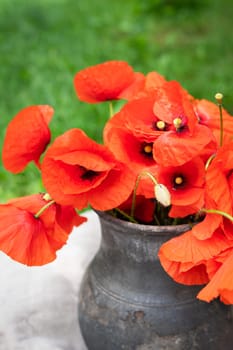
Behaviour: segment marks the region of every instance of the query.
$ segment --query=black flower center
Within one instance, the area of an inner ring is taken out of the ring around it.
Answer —
[[[88,169],[87,169],[83,167],[81,167],[82,172],[81,177],[81,179],[85,180],[89,180],[90,181],[94,179],[94,178],[98,176],[98,172]]]

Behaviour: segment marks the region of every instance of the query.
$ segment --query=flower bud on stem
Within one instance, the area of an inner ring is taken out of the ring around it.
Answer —
[[[219,93],[216,93],[215,96],[215,98],[217,102],[219,108],[220,120],[220,147],[222,146],[223,142],[223,119],[222,108],[222,104],[223,94]]]
[[[132,219],[134,217],[136,202],[136,195],[139,184],[140,181],[143,176],[146,176],[150,178],[154,184],[154,190],[155,196],[158,202],[162,204],[162,205],[166,207],[170,205],[171,203],[170,193],[169,192],[166,186],[162,184],[159,184],[155,177],[150,173],[145,171],[138,175],[135,185],[134,191],[133,194],[131,210],[131,215]],[[157,223],[159,224],[159,220],[156,218],[155,218]]]

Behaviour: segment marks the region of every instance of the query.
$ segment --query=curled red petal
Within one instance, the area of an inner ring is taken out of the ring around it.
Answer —
[[[101,184],[92,190],[87,194],[88,200],[92,207],[98,210],[109,210],[117,207],[123,203],[129,197],[132,192],[135,185],[136,177],[134,173],[124,164],[118,163],[118,165],[109,172],[108,175]]]
[[[192,231],[188,231],[182,235],[174,238],[162,245],[159,251],[160,262],[167,273],[177,282],[187,284],[201,284],[209,282],[209,277],[207,269],[208,261],[215,259],[215,257],[231,247],[232,243],[229,242],[220,231],[216,231],[211,238],[204,240],[198,240],[192,233]]]
[[[194,264],[181,263],[179,262],[170,260],[163,256],[163,251],[162,253],[161,251],[159,256],[161,264],[170,277],[175,281],[186,285],[201,285],[208,282],[209,280],[205,265],[201,263],[196,265]]]
[[[222,222],[222,218],[220,215],[216,214],[207,214],[202,222],[199,223],[193,227],[192,231],[194,236],[200,240],[204,240],[210,238],[213,234],[220,226]]]
[[[233,249],[231,253],[220,268],[217,271],[208,284],[201,290],[197,296],[200,299],[209,302],[215,298],[220,297],[220,300],[226,304],[233,304],[233,281],[232,277],[233,273]]]
[[[191,262],[195,264],[200,263],[206,260],[210,259],[214,257],[221,252],[230,247],[231,244],[222,233],[221,231],[216,231],[210,238],[203,240],[199,240],[193,235],[192,231],[188,231],[180,236],[174,238],[163,244],[160,250],[168,259],[172,261],[188,263]]]
[[[2,158],[4,167],[9,171],[13,173],[19,173],[25,168],[30,161],[33,161],[37,164],[41,155],[50,141],[51,134],[48,125],[53,115],[53,111],[52,107],[46,105],[42,106],[30,106],[20,111],[11,121],[8,125],[3,145]]]

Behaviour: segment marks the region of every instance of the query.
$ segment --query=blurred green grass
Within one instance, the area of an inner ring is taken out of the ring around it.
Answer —
[[[188,0],[148,0],[144,2],[140,0],[118,0],[109,2],[105,0],[35,0],[31,3],[27,0],[0,0],[0,89],[1,93],[0,118],[1,147],[7,122],[23,107],[34,104],[51,104],[56,110],[51,126],[54,137],[72,127],[83,128],[91,138],[101,141],[102,128],[108,116],[108,108],[106,104],[98,105],[88,105],[78,101],[73,88],[73,77],[77,71],[87,66],[113,59],[127,60],[135,69],[146,73],[155,69],[169,79],[176,79],[196,97],[212,99],[215,93],[219,91],[223,93],[226,108],[233,114],[233,81],[231,72],[233,64],[233,41],[232,30],[233,6],[231,0]],[[25,195],[42,189],[39,173],[31,164],[21,175],[10,175],[0,164],[0,201],[4,201],[12,196]]]

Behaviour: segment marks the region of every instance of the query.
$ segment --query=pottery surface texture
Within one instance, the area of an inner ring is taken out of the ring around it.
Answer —
[[[196,295],[202,286],[185,286],[174,282],[163,270],[158,259],[157,254],[160,247],[165,241],[189,229],[187,225],[156,227],[129,223],[115,218],[105,213],[98,213],[101,225],[102,237],[100,248],[85,274],[79,296],[79,321],[83,336],[89,350],[208,350],[233,349],[233,326],[231,308],[217,301],[207,303],[197,300]]]

